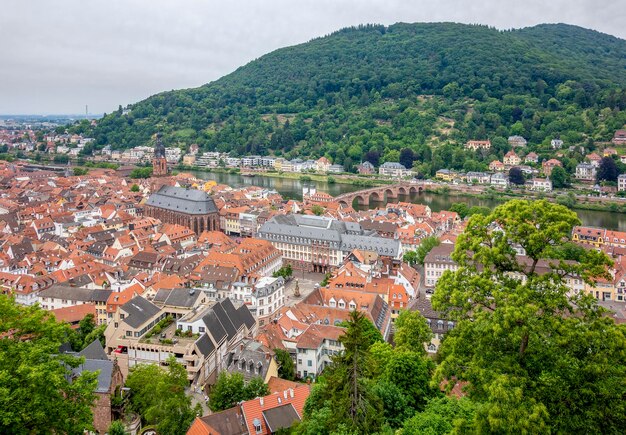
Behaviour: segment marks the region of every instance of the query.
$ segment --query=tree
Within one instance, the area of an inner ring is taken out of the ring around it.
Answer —
[[[73,170],[73,175],[76,176],[80,176],[85,175],[88,173],[88,169],[86,168],[74,167]]]
[[[365,155],[363,160],[366,161],[370,162],[375,167],[379,165],[380,155],[377,151],[373,150],[375,151],[369,150]]]
[[[597,182],[605,181],[616,182],[619,174],[618,168],[613,158],[609,157],[604,157],[601,161],[597,173]]]
[[[436,394],[431,385],[431,375],[434,368],[434,363],[430,358],[426,358],[423,352],[415,352],[403,349],[393,353],[389,361],[387,362],[385,372],[382,378],[396,385],[407,399],[408,403],[413,409],[418,410],[423,409],[427,400]]]
[[[404,435],[418,435],[423,434],[440,435],[444,435],[452,433],[472,433],[471,427],[476,410],[476,404],[467,398],[458,399],[446,397],[438,397],[430,400],[424,410],[416,414],[405,422],[401,434]]]
[[[418,247],[416,251],[417,262],[423,266],[425,258],[432,249],[440,244],[439,239],[435,236],[430,236],[423,239]]]
[[[456,322],[455,328],[447,333],[440,347],[440,364],[436,370],[435,383],[451,378],[468,382],[469,397],[482,405],[477,410],[474,423],[478,432],[623,433],[626,429],[626,384],[622,381],[626,375],[626,332],[605,316],[592,297],[571,292],[566,279],[571,276],[593,286],[596,278],[611,278],[606,271],[611,262],[604,253],[591,250],[580,253],[579,262],[568,262],[553,254],[570,242],[573,227],[581,224],[576,214],[565,207],[542,200],[532,201],[514,200],[498,207],[488,216],[476,215],[471,218],[465,231],[459,237],[452,257],[459,267],[456,272],[445,272],[439,281],[432,299],[433,308]],[[525,250],[526,256],[520,259],[516,249]]]
[[[126,433],[124,425],[121,421],[117,420],[112,422],[107,431],[108,435],[125,435]]]
[[[461,219],[464,219],[469,213],[469,206],[465,203],[454,203],[450,206],[449,210],[458,214]]]
[[[150,178],[152,175],[153,168],[151,167],[146,167],[142,168],[136,168],[131,171],[129,175],[130,179],[135,179]]]
[[[26,307],[16,304],[13,299],[5,295],[0,296],[0,433],[22,434],[49,433],[82,434],[84,430],[92,427],[92,407],[96,398],[94,392],[97,385],[97,374],[84,371],[75,378],[71,369],[78,367],[82,359],[69,354],[59,353],[59,347],[69,339],[70,331],[68,324],[58,323],[52,315],[37,306]]]
[[[314,204],[311,209],[312,212],[317,216],[321,216],[324,212],[325,211],[323,207],[322,206],[318,204]]]
[[[569,176],[565,169],[559,166],[555,166],[552,170],[550,177],[550,179],[554,188],[565,188],[570,186]]]
[[[524,185],[525,181],[524,175],[519,167],[512,167],[509,171],[509,180],[512,184],[519,185]]]
[[[187,373],[184,367],[171,356],[167,361],[167,368],[163,369],[155,364],[140,365],[132,368],[126,382],[126,386],[130,388],[130,404],[132,409],[142,416],[143,421],[150,425],[155,425],[159,433],[184,434],[191,423],[196,414],[191,406],[191,398],[185,394],[185,389],[188,385]]]
[[[209,406],[213,412],[221,411],[235,406],[238,402],[264,396],[270,394],[268,387],[261,378],[257,377],[253,378],[246,384],[243,375],[237,372],[231,373],[225,372],[221,372],[216,383],[212,388],[209,397]]]
[[[279,270],[275,271],[272,276],[275,277],[282,277],[286,280],[293,275],[293,269],[290,263],[285,266],[282,266]]]
[[[319,378],[308,399],[304,410],[305,418],[298,428],[298,433],[374,433],[380,428],[383,422],[383,405],[381,400],[373,391],[373,385],[367,376],[370,357],[369,352],[371,344],[366,331],[370,328],[369,323],[364,314],[356,310],[350,312],[345,334],[339,338],[344,347],[344,352],[334,356],[332,364],[326,368],[323,376]]]
[[[131,192],[138,192],[140,191],[140,187],[136,184],[133,184],[130,189]]]
[[[415,251],[407,251],[403,256],[403,261],[407,263],[412,266],[418,263],[417,252]]]
[[[361,332],[363,341],[362,344],[369,349],[374,343],[385,342],[379,329],[368,319],[366,318],[361,321],[360,326],[362,328]],[[350,327],[350,321],[348,320],[340,323],[339,326],[346,328]]]
[[[212,388],[209,397],[209,406],[213,412],[221,411],[230,408],[240,401],[244,400],[245,396],[245,384],[243,375],[240,373],[235,372],[235,373],[222,372],[218,377],[216,384]]]
[[[399,158],[399,162],[407,168],[413,168],[414,154],[412,150],[408,148],[403,148],[400,152]]]
[[[245,387],[244,392],[245,396],[244,400],[249,400],[258,397],[263,397],[269,395],[270,391],[268,387],[264,382],[262,378],[258,377],[253,377],[248,383]]]
[[[278,366],[278,374],[280,378],[293,381],[295,378],[295,366],[293,360],[290,355],[286,350],[280,349],[276,349],[274,350]]]
[[[398,348],[407,350],[421,354],[426,354],[424,344],[430,342],[432,336],[432,332],[424,317],[417,311],[402,310],[396,319],[395,323],[396,331],[394,335],[394,340]]]

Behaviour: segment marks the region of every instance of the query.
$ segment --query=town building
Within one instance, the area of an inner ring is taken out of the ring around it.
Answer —
[[[278,377],[278,365],[275,358],[275,353],[270,349],[259,342],[251,339],[246,338],[235,344],[232,349],[224,360],[224,365],[223,369],[231,373],[239,373],[243,376],[245,381],[249,381],[255,377],[259,377],[267,384],[272,377]]]
[[[411,176],[413,175],[413,172],[405,167],[405,166],[397,162],[384,162],[379,168],[379,175],[386,176],[394,178],[401,178]]]
[[[491,178],[490,174],[483,172],[467,172],[466,175],[466,182],[470,184],[476,183],[477,184],[489,184],[490,182],[490,178]]]
[[[531,181],[531,190],[535,191],[539,191],[548,192],[552,191],[552,183],[550,179],[548,178],[533,178]]]
[[[259,326],[262,326],[272,319],[273,316],[284,306],[285,298],[284,286],[285,284],[283,277],[276,277],[264,276],[254,283],[236,282],[232,284],[232,297],[234,300],[241,301],[247,305],[250,311],[257,320]]]
[[[375,171],[375,167],[368,161],[366,161],[361,163],[357,166],[357,170],[359,174],[365,175],[369,175],[374,173]]]
[[[527,163],[538,163],[538,160],[539,158],[537,154],[533,152],[531,152],[526,155],[524,160],[526,164]]]
[[[587,182],[595,181],[596,178],[597,168],[595,165],[588,163],[581,163],[576,166],[576,170],[575,175],[576,179],[583,181],[589,181]]]
[[[309,378],[315,379],[327,366],[331,364],[333,356],[340,354],[343,350],[343,346],[338,339],[345,333],[345,329],[337,326],[312,324],[298,337],[296,347],[297,351],[296,370],[297,376],[304,379]]]
[[[214,201],[207,193],[200,190],[164,185],[155,193],[150,196],[144,207],[144,215],[158,219],[166,223],[177,224],[185,226],[193,230],[197,235],[205,231],[212,231],[219,230],[219,213]]]
[[[612,142],[613,144],[618,145],[626,144],[626,130],[622,129],[616,131],[613,138],[612,137]]]
[[[493,160],[489,165],[489,170],[498,172],[503,171],[506,169],[504,164],[498,160]]]
[[[493,174],[492,174],[490,178],[490,184],[494,186],[503,187],[507,187],[509,184],[508,176],[505,174],[501,172]]]
[[[586,160],[590,162],[589,163],[595,166],[595,167],[599,167],[602,159],[602,157],[596,153],[591,153],[586,156],[585,157]]]
[[[524,137],[517,135],[512,136],[508,137],[508,143],[513,147],[524,147],[527,145],[527,141]]]
[[[621,191],[626,191],[626,174],[620,174],[617,181],[618,183],[618,191],[623,192]]]
[[[433,288],[446,270],[456,271],[458,267],[456,263],[452,260],[451,255],[454,250],[454,244],[441,244],[441,245],[434,247],[426,256],[424,260],[424,278],[426,287]]]
[[[230,299],[209,303],[204,296],[194,289],[180,289],[172,299],[166,298],[161,307],[140,296],[134,298],[119,308],[105,332],[106,344],[106,352],[110,359],[116,359],[125,377],[130,369],[139,364],[155,364],[164,365],[169,357],[173,356],[185,367],[189,382],[198,386],[213,383],[224,360],[232,346],[244,338],[253,335],[256,330],[256,323],[245,304],[236,308]],[[197,305],[198,298],[205,299],[204,303]]]
[[[378,255],[400,261],[401,249],[399,241],[381,237],[370,231],[365,231],[358,223],[339,221],[335,219],[319,216],[292,215],[277,215],[261,226],[257,236],[272,243],[281,253],[286,264],[290,264],[296,269],[302,269],[310,271],[326,272],[342,263],[346,255],[355,249],[375,251]]]
[[[562,168],[562,163],[558,160],[554,159],[550,159],[548,160],[543,162],[542,165],[542,170],[544,175],[549,177],[551,175],[553,168],[558,166]]]
[[[520,164],[521,162],[521,158],[514,152],[516,151],[510,150],[504,157],[503,162],[505,166],[516,166]]]
[[[465,145],[466,149],[470,149],[475,151],[479,149],[487,149],[487,150],[491,148],[491,144],[490,140],[469,140]]]
[[[552,139],[550,143],[551,147],[554,149],[561,149],[564,143],[561,139]]]
[[[167,161],[165,148],[161,141],[161,134],[157,132],[156,139],[156,144],[154,152],[153,165],[153,170],[152,177],[159,177],[166,176],[168,173]]]

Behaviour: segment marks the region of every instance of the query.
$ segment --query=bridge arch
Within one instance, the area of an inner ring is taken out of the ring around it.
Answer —
[[[401,195],[407,195],[409,193],[405,187],[403,186],[402,186],[398,188],[398,193]]]
[[[380,202],[384,199],[384,192],[381,196],[380,192],[374,191],[369,194],[369,201],[373,201]]]
[[[360,194],[358,194],[354,196],[353,203],[355,199],[356,200],[358,205],[368,205],[369,203],[369,196],[367,196]]]
[[[397,191],[391,188],[388,188],[384,190],[384,196],[387,202],[392,202],[398,198]]]
[[[350,207],[351,205],[347,202],[344,200],[340,200],[339,203],[340,206],[343,207]]]

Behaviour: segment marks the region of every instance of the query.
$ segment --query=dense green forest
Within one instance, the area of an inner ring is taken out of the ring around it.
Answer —
[[[592,148],[592,141],[606,141],[626,123],[626,41],[594,31],[568,25],[543,25],[505,32],[484,26],[441,23],[421,24],[370,25],[347,28],[300,45],[280,49],[259,58],[216,81],[197,88],[161,93],[105,116],[92,131],[87,122],[73,126],[73,131],[93,134],[97,140],[87,151],[109,144],[115,149],[150,144],[154,133],[162,130],[166,144],[184,148],[195,142],[205,150],[229,151],[235,154],[273,154],[289,158],[326,156],[349,169],[365,158],[375,164],[399,159],[402,148],[414,151],[407,154],[428,174],[442,167],[470,170],[484,169],[489,160],[500,157],[508,150],[507,136],[521,134],[542,157],[550,154],[549,139],[560,137],[567,146],[579,144]],[[495,147],[487,154],[464,151],[461,145],[468,139],[490,138]]]

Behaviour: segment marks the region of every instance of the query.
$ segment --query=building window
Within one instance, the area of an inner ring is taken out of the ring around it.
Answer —
[[[201,326],[198,328],[200,333],[204,333],[205,331],[205,327]]]

